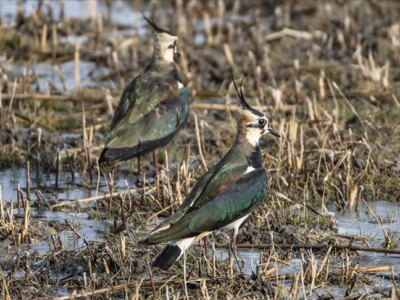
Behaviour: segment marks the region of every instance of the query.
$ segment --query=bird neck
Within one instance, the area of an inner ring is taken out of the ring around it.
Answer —
[[[153,54],[153,56],[146,68],[146,71],[154,70],[157,71],[170,72],[176,74],[177,74],[177,68],[175,63],[173,62],[168,62],[161,58],[162,57],[157,57],[157,56]]]
[[[154,46],[152,59],[154,63],[159,64],[174,64],[174,49],[170,49],[163,45],[155,43]]]
[[[244,154],[248,163],[248,166],[251,166],[255,168],[262,168],[263,164],[262,155],[261,150],[258,143],[252,144],[250,143],[246,134],[245,128],[241,128],[239,125],[238,131],[235,142],[233,147],[234,147]]]

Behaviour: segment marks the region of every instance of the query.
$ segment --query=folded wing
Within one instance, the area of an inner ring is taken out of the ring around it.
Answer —
[[[161,228],[150,235],[146,242],[153,244],[196,236],[202,233],[215,230],[225,226],[245,215],[249,213],[263,201],[267,192],[268,182],[266,171],[261,168],[243,175],[233,184],[229,185],[214,198],[203,205],[192,210],[188,209],[176,223],[165,226],[164,230]]]

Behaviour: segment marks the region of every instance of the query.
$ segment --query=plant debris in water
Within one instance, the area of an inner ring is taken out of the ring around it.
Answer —
[[[2,295],[5,299],[24,298],[50,298],[58,299],[93,298],[189,298],[354,299],[399,298],[399,243],[398,204],[400,200],[400,130],[398,119],[400,112],[400,5],[395,1],[180,1],[66,1],[58,3],[49,1],[1,3],[0,49],[0,169],[15,176],[4,181],[0,195],[0,259]],[[283,139],[266,138],[260,143],[270,178],[270,190],[263,206],[255,212],[238,235],[239,248],[250,248],[252,252],[240,251],[248,274],[239,274],[235,263],[225,250],[227,233],[217,233],[188,251],[188,268],[185,286],[181,260],[168,272],[156,273],[149,265],[161,247],[139,248],[138,243],[151,228],[176,209],[207,166],[213,166],[230,146],[235,136],[235,112],[238,108],[235,93],[229,79],[231,68],[238,74],[248,74],[245,95],[257,109],[265,111]],[[136,160],[108,170],[99,169],[97,162],[112,115],[124,86],[144,69],[151,53],[152,33],[141,16],[140,10],[179,36],[180,75],[192,93],[191,114],[188,124],[158,156],[161,167],[160,185],[154,185],[154,172],[150,157],[141,159],[146,176],[144,187],[136,186]],[[359,236],[348,228],[355,220],[362,224],[370,223],[374,230]],[[386,200],[386,214],[370,208]],[[73,197],[73,191],[86,192],[84,197]]]

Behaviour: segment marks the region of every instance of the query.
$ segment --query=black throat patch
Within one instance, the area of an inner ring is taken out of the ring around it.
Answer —
[[[251,166],[255,168],[255,169],[263,167],[262,166],[262,154],[259,146],[257,145],[252,152],[248,158],[248,159],[249,166]]]

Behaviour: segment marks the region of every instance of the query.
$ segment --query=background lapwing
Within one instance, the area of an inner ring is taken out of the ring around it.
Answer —
[[[278,133],[269,126],[268,118],[261,112],[251,107],[246,101],[243,94],[241,81],[239,91],[232,77],[234,85],[239,97],[241,106],[236,139],[232,147],[219,163],[201,177],[185,200],[175,213],[152,231],[147,239],[142,243],[151,244],[156,244],[164,242],[169,242],[165,248],[153,263],[153,267],[158,267],[165,270],[169,269],[188,247],[217,229],[233,229],[231,244],[231,249],[235,255],[236,245],[236,236],[241,225],[249,216],[252,210],[261,204],[265,198],[268,186],[268,176],[263,166],[262,155],[259,145],[259,139],[267,132],[279,137]]]
[[[176,45],[178,38],[169,31],[159,28],[155,23],[144,16],[144,17],[154,30],[154,44],[153,55],[150,62],[143,73],[135,78],[126,86],[114,115],[104,148],[99,159],[99,163],[106,163],[110,165],[116,162],[123,161],[138,156],[138,173],[140,173],[140,163],[139,159],[141,155],[154,151],[168,143],[184,125],[187,119],[189,110],[189,90],[180,82],[174,58],[178,53]],[[154,152],[156,174],[158,178],[157,156]]]

